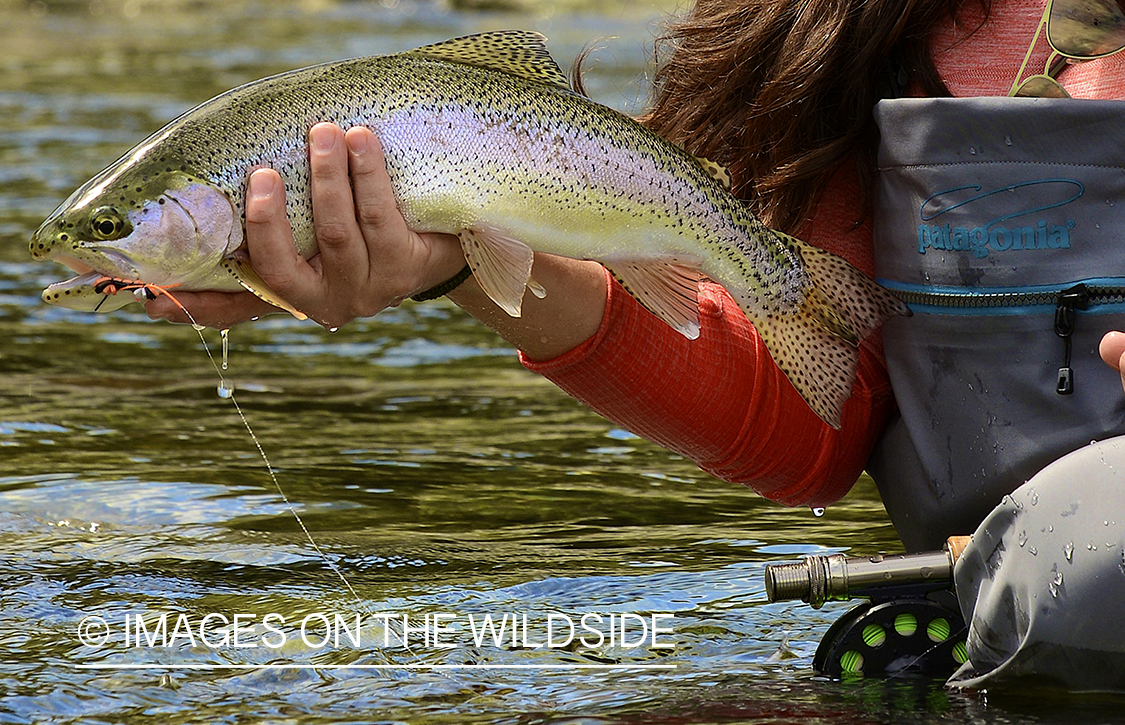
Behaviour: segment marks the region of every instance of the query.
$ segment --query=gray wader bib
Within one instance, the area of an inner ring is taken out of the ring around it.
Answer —
[[[897,99],[879,102],[875,113],[881,134],[875,225],[875,264],[879,281],[904,296],[916,314],[889,321],[882,331],[888,367],[900,414],[889,426],[869,465],[890,515],[908,550],[938,548],[947,536],[976,531],[955,573],[958,596],[967,622],[969,662],[950,681],[956,685],[989,686],[1037,675],[1074,689],[1125,690],[1125,542],[1125,437],[1125,401],[1120,376],[1101,362],[1096,349],[1105,331],[1125,329],[1125,102],[970,97],[966,99]]]

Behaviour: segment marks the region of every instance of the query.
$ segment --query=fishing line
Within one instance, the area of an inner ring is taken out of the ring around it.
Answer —
[[[220,381],[218,389],[220,398],[229,399],[233,405],[264,463],[275,488],[312,547],[317,554],[338,577],[356,600],[362,604],[362,599],[336,564],[318,545],[281,486],[273,466],[234,394],[234,387],[228,384],[203,334],[205,327],[197,323],[185,309],[193,328],[199,337],[205,352]]]
[[[122,291],[132,290],[137,297],[152,300],[158,295],[166,296],[186,315],[199,338],[206,354],[219,379],[218,393],[221,398],[230,400],[252,440],[280,497],[315,552],[340,580],[347,590],[367,614],[375,616],[338,566],[319,546],[283,489],[273,466],[244,412],[234,394],[234,387],[226,381],[223,371],[227,369],[228,329],[221,330],[223,349],[223,361],[221,369],[203,333],[205,326],[198,323],[187,309],[164,287],[133,280],[124,280],[105,277],[95,283],[94,290],[106,296]],[[404,633],[395,632],[406,650],[413,653]],[[385,625],[394,631],[389,622]]]
[[[301,529],[313,549],[337,576],[356,600],[362,604],[362,599],[336,564],[318,545],[281,486],[275,470],[235,396],[233,386],[227,383],[203,334],[204,327],[192,320],[192,325],[199,337],[210,362],[218,375],[220,383],[218,388],[220,397],[230,400],[252,440],[279,495]]]
[[[282,488],[274,468],[234,394],[234,386],[228,384],[203,334],[204,326],[198,324],[187,310],[181,306],[203,344],[204,350],[220,381],[218,389],[220,398],[229,399],[233,405],[264,463],[276,490],[304,534],[306,539],[320,558],[337,576],[359,605],[361,609],[374,618],[374,613],[371,611],[339,567],[318,545],[292,503]],[[227,330],[222,330],[224,350],[222,370],[226,370]],[[414,654],[407,640],[405,633],[396,632],[408,653]],[[385,625],[394,632],[393,628],[388,620]]]
[[[204,326],[198,324],[187,311],[181,306],[191,322],[220,381],[218,390],[220,397],[230,400],[233,405],[264,463],[276,490],[304,534],[306,539],[320,558],[337,576],[364,612],[376,619],[375,615],[338,566],[321,548],[316,542],[294,506],[283,490],[274,468],[234,394],[234,386],[228,384],[203,334]],[[385,624],[400,640],[408,653],[415,654],[407,639],[405,631],[397,632],[387,619]],[[225,354],[227,345],[226,330],[222,330]],[[222,368],[226,369],[226,354]]]

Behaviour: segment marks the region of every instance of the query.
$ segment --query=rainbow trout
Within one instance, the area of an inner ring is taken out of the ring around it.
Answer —
[[[755,326],[778,365],[816,413],[835,428],[854,383],[859,341],[891,315],[908,313],[900,301],[843,260],[766,227],[729,192],[724,170],[667,142],[628,117],[574,93],[537,32],[505,31],[460,38],[389,56],[361,58],[295,70],[235,88],[181,115],[75,191],[40,227],[29,244],[32,257],[63,262],[80,275],[45,289],[44,301],[74,309],[108,312],[134,300],[130,295],[107,296],[106,278],[193,290],[247,290],[303,318],[255,275],[244,248],[243,201],[247,176],[258,167],[273,167],[285,179],[289,217],[299,253],[307,258],[316,253],[309,188],[307,132],[317,122],[368,126],[380,139],[399,208],[413,230],[458,234],[473,274],[487,294],[510,315],[519,317],[525,288],[543,294],[532,278],[533,250],[602,262],[640,303],[689,339],[699,336],[697,290],[702,275],[723,284]]]

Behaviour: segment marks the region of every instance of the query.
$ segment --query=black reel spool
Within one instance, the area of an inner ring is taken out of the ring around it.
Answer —
[[[828,629],[814,656],[813,665],[817,672],[835,679],[912,675],[949,677],[967,659],[965,641],[967,629],[955,600],[950,596],[951,604],[924,597],[911,597],[865,602],[849,610]]]

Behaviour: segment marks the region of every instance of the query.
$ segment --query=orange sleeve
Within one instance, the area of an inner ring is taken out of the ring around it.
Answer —
[[[622,427],[695,461],[701,468],[722,479],[744,483],[770,499],[788,505],[824,506],[841,498],[856,481],[894,405],[877,335],[862,344],[856,386],[844,409],[842,428],[837,432],[819,420],[773,362],[754,328],[723,287],[709,281],[699,291],[701,332],[698,340],[688,340],[643,308],[607,273],[608,299],[601,327],[593,337],[558,358],[537,362],[521,357],[524,366],[547,377],[568,393]],[[872,272],[870,226],[850,221],[859,207],[854,172],[841,172],[830,183],[815,219],[802,231],[807,241],[842,255],[868,273]]]
[[[607,274],[609,297],[603,322],[596,335],[564,355],[541,363],[521,358],[526,367],[547,377],[571,395],[624,428],[695,461],[703,469],[720,478],[748,485],[768,498],[787,505],[824,506],[841,498],[857,479],[893,405],[882,357],[870,341],[862,346],[856,389],[845,406],[841,430],[832,430],[813,413],[771,359],[754,328],[727,293],[717,284],[706,282],[700,292],[701,333],[697,341],[688,340],[644,309]]]

